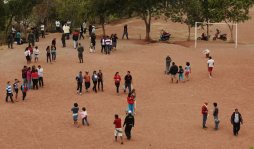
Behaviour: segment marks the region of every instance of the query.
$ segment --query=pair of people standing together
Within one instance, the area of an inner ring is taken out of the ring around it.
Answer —
[[[130,71],[127,71],[127,75],[125,77],[124,92],[125,94],[126,92],[127,86],[129,90],[129,93],[131,93],[131,85],[133,84],[132,77],[130,74]],[[121,80],[121,75],[120,77],[119,72],[116,72],[115,76],[114,77],[115,83],[117,94],[118,96],[119,94],[119,88]]]

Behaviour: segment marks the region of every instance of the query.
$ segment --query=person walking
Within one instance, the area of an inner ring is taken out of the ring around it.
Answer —
[[[57,19],[55,23],[56,25],[56,31],[59,32],[60,30],[60,21]]]
[[[77,103],[74,103],[74,107],[70,110],[73,111],[73,118],[74,122],[73,124],[75,127],[75,124],[77,128],[79,128],[78,119],[78,114],[79,108]]]
[[[103,92],[103,74],[101,70],[100,69],[97,75],[98,77],[98,91],[100,91],[100,85],[101,83],[101,88]]]
[[[18,31],[17,34],[17,44],[20,45],[21,44],[21,40],[20,31]]]
[[[122,134],[121,121],[121,117],[120,119],[116,113],[114,123],[113,123],[115,126],[115,142],[117,142],[117,134],[119,136],[121,140],[121,144],[123,144]]]
[[[88,71],[86,71],[86,75],[84,76],[85,80],[85,85],[86,91],[88,94],[88,88],[90,88],[90,76]]]
[[[212,78],[212,72],[214,65],[214,61],[210,55],[208,62],[207,60],[208,67],[209,77],[210,78]]]
[[[103,51],[105,52],[105,36],[103,36],[103,38],[101,39],[100,43],[101,42],[101,52],[103,54]],[[103,49],[104,49],[104,50]]]
[[[91,37],[93,26],[92,28],[92,24],[89,24],[89,36]]]
[[[189,74],[191,73],[191,69],[190,64],[189,62],[186,62],[185,71],[185,75],[187,79],[188,82],[189,79]]]
[[[109,37],[108,35],[105,41],[106,46],[105,47],[106,54],[110,54],[110,42],[111,42]]]
[[[39,64],[37,69],[39,80],[38,78],[39,84],[40,87],[44,87],[43,76],[43,68],[41,68],[41,64],[40,66]]]
[[[168,54],[166,58],[166,67],[165,74],[169,74],[169,72],[170,64],[172,60],[169,54]]]
[[[95,47],[96,43],[95,39],[96,41],[96,36],[97,35],[93,34],[91,36],[91,44],[93,45],[93,49],[94,51],[92,52],[95,52]]]
[[[70,28],[66,23],[65,27],[65,31],[67,39],[68,40],[69,40]]]
[[[84,31],[83,34],[84,32],[84,36],[86,36],[85,33],[86,35],[87,25],[87,21],[86,19],[83,23],[83,27]]]
[[[81,115],[82,119],[82,125],[85,125],[84,120],[86,121],[87,126],[89,126],[88,120],[87,119],[87,115],[88,115],[85,107],[82,108],[83,111],[81,112],[77,112]]]
[[[56,37],[54,37],[52,41],[52,45],[56,46]]]
[[[97,94],[97,89],[96,88],[98,80],[98,74],[97,76],[96,71],[94,71],[92,77],[93,82],[94,86],[93,87],[93,92],[94,90]]]
[[[81,24],[79,29],[80,31],[79,30],[80,34],[79,40],[80,40],[82,36],[84,40],[83,32],[83,28]]]
[[[240,129],[240,123],[244,124],[243,123],[243,120],[241,115],[238,111],[238,109],[235,109],[235,113],[234,111],[233,114],[231,116],[231,123],[233,126],[233,131],[235,138],[238,134]]]
[[[26,57],[27,63],[28,64],[31,62],[30,57],[31,54],[29,49],[27,48],[29,47],[26,48],[24,53]]]
[[[134,88],[132,91],[132,95],[134,102],[134,108],[133,111],[135,115],[136,113],[136,93]]]
[[[74,48],[75,50],[78,44],[78,38],[79,38],[77,33],[75,31],[73,34],[73,38],[72,36],[74,44]]]
[[[27,85],[24,81],[23,84],[22,84],[20,89],[21,89],[23,96],[22,98],[25,103],[26,92],[27,94],[28,89]]]
[[[206,130],[207,129],[206,125],[206,121],[208,116],[208,103],[209,102],[205,101],[203,106],[202,107],[203,123],[203,129]]]
[[[123,34],[122,39],[124,39],[124,36],[125,34],[128,40],[128,35],[127,28],[128,24],[127,23],[124,27],[124,31]]]
[[[13,84],[13,91],[15,94],[15,101],[18,102],[18,98],[17,100],[18,96],[18,83],[21,82],[17,79],[15,79],[15,82]]]
[[[38,78],[39,78],[37,70],[33,70],[31,76],[31,78],[33,82],[33,91],[35,88],[35,86],[38,91]]]
[[[28,45],[31,45],[31,43],[33,47],[34,45],[34,34],[32,32],[31,30],[28,36],[28,42],[29,40]]]
[[[131,130],[133,126],[134,128],[134,117],[131,113],[133,112],[129,110],[128,113],[128,114],[125,119],[123,126],[123,128],[126,124],[125,131],[125,133],[127,137],[128,140],[132,139],[131,138]]]
[[[24,66],[22,70],[21,69],[22,73],[22,76],[23,82],[27,82],[27,78],[26,80],[27,76],[27,66]]]
[[[115,76],[114,77],[116,89],[117,94],[119,97],[119,88],[121,80],[121,75],[120,77],[119,72],[116,72]]]
[[[218,119],[219,121],[218,112],[219,114],[219,109],[217,107],[217,103],[213,103],[214,107],[213,116],[214,116],[215,126],[214,130],[218,130],[218,126],[219,122]]]
[[[77,50],[78,52],[78,57],[80,62],[78,63],[81,63],[81,60],[83,64],[83,57],[84,47],[80,45],[82,44],[80,43],[79,42],[79,46]]]
[[[110,42],[109,51],[112,52],[113,52],[112,48],[113,44],[112,45],[113,33],[110,38]]]
[[[38,63],[39,54],[40,52],[38,48],[38,47],[37,45],[33,51],[35,59],[35,62]]]
[[[56,61],[56,49],[55,45],[52,45],[51,48],[52,61]]]
[[[66,33],[63,33],[62,31],[62,37],[61,38],[63,47],[66,47],[65,39],[66,37]]]
[[[112,39],[113,44],[113,48],[116,52],[117,40],[118,38],[116,33]]]
[[[6,91],[6,102],[8,102],[8,97],[10,97],[12,103],[14,103],[12,96],[13,96],[11,86],[10,81],[7,82]]]
[[[41,23],[41,28],[42,38],[45,38],[44,29],[44,25],[45,24]]]
[[[7,37],[8,48],[14,49],[13,48],[13,36],[10,32],[9,35]]]
[[[176,77],[176,75],[178,72],[178,68],[175,64],[174,62],[173,62],[171,67],[169,71],[171,78],[171,83],[173,83],[174,78],[176,81],[177,84],[178,82],[178,81]]]
[[[46,50],[47,54],[46,57],[47,55],[47,63],[49,63],[48,60],[49,59],[51,64],[52,64],[51,59],[51,54],[50,56],[51,51],[50,50],[50,46],[47,46]]]
[[[13,40],[15,38],[16,30],[14,26],[12,26],[12,33],[11,31],[12,35]]]
[[[77,86],[77,94],[79,92],[81,96],[82,92],[82,87],[83,79],[82,70],[81,72],[80,70],[79,75],[76,76]]]
[[[127,112],[130,111],[131,111],[131,114],[133,114],[134,104],[134,96],[133,98],[132,93],[129,93],[127,99],[129,110],[128,108]]]
[[[130,74],[130,71],[127,71],[127,75],[125,77],[125,88],[124,93],[126,93],[126,90],[128,86],[129,92],[130,94],[131,92],[131,85],[133,84],[132,77]]]
[[[31,84],[31,69],[32,68],[28,67],[27,72],[27,81],[28,89],[32,89]]]
[[[182,77],[183,83],[185,83],[183,76],[184,71],[182,67],[183,66],[179,66],[179,73],[178,71],[179,77],[179,83]]]

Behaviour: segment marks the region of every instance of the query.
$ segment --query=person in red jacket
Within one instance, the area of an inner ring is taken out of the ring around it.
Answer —
[[[205,130],[208,128],[204,125],[206,125],[206,121],[208,116],[208,103],[209,102],[205,101],[203,106],[202,107],[203,121],[203,129]]]
[[[133,115],[134,103],[135,101],[132,95],[132,93],[129,93],[127,99],[129,110],[126,110],[128,111],[126,112],[131,111],[132,116]]]
[[[121,78],[118,71],[117,73],[116,71],[115,77],[114,75],[115,85],[117,89],[117,94],[119,97],[119,85],[120,87]]]

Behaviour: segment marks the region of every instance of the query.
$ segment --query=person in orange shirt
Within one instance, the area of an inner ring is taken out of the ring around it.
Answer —
[[[90,88],[90,76],[88,71],[86,71],[86,73],[84,77],[85,79],[85,85],[86,91],[88,94],[88,88]]]

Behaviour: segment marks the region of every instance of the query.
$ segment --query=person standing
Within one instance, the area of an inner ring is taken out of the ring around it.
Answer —
[[[10,95],[11,102],[14,103],[12,96],[13,96],[11,86],[10,81],[7,82],[6,93],[6,102],[8,102],[8,98]]]
[[[132,139],[131,138],[131,130],[133,126],[134,128],[134,117],[131,113],[133,112],[129,110],[128,113],[128,114],[125,119],[123,126],[124,127],[126,123],[125,132],[126,135],[128,140]]]
[[[83,79],[82,70],[81,72],[80,70],[79,75],[76,76],[77,86],[77,94],[79,92],[81,96],[82,92],[82,87]]]
[[[116,52],[117,41],[118,37],[117,38],[117,34],[115,34],[112,40],[113,44],[113,47]]]
[[[106,46],[105,47],[106,54],[110,54],[110,42],[111,42],[109,38],[109,37],[108,35],[105,41]]]
[[[35,33],[35,41],[38,42],[39,42],[39,33],[38,26],[36,26]]]
[[[55,45],[52,45],[51,48],[52,61],[56,61],[56,49]]]
[[[128,40],[128,35],[127,28],[128,24],[127,23],[124,27],[124,30],[122,38],[123,40],[124,36],[125,34]]]
[[[101,39],[100,43],[101,42],[101,52],[103,54],[103,51],[105,52],[105,36],[103,36],[103,38]],[[103,49],[104,49],[104,50]]]
[[[74,107],[70,110],[73,111],[73,115],[74,125],[73,123],[74,126],[77,125],[76,127],[78,128],[79,127],[78,120],[78,114],[79,108],[77,103],[74,103]]]
[[[30,61],[31,63],[33,52],[33,48],[30,44],[28,48],[28,49],[30,52]]]
[[[208,62],[207,60],[208,67],[209,77],[210,78],[212,78],[212,72],[214,65],[214,61],[210,55]]]
[[[26,80],[27,76],[27,66],[24,66],[22,70],[21,69],[22,73],[23,82],[27,82],[27,78]]]
[[[83,28],[81,24],[79,29],[80,31],[79,30],[80,34],[79,40],[80,40],[82,36],[84,40],[83,32]]]
[[[171,64],[172,58],[171,60],[169,53],[166,58],[166,67],[165,74],[169,74],[170,62]]]
[[[60,21],[57,19],[55,23],[56,25],[56,30],[57,32],[60,31]]]
[[[100,92],[100,85],[101,83],[101,88],[103,92],[103,74],[100,69],[98,75],[97,73],[98,79],[98,89]]]
[[[74,48],[75,50],[78,44],[78,35],[75,31],[73,34]]]
[[[50,48],[50,46],[47,46],[46,50],[47,54],[47,63],[49,63],[48,60],[49,59],[51,64],[52,64],[51,59],[50,51],[51,53]]]
[[[12,34],[13,40],[15,38],[16,30],[14,26],[12,26]]]
[[[86,71],[86,75],[84,76],[85,80],[85,85],[86,91],[88,94],[88,88],[90,88],[90,76],[88,71]]]
[[[131,111],[132,116],[133,115],[134,103],[134,96],[133,98],[132,93],[129,93],[127,99],[129,110],[126,110],[128,111],[126,112]]]
[[[35,88],[35,86],[38,91],[38,78],[39,78],[37,70],[33,70],[31,76],[33,83],[33,91]]]
[[[240,129],[240,121],[243,125],[243,120],[241,115],[238,111],[238,109],[235,109],[235,113],[234,111],[233,114],[231,116],[231,124],[233,124],[233,131],[235,138],[238,134]]]
[[[130,75],[130,71],[127,71],[127,75],[125,77],[125,88],[124,93],[126,93],[127,86],[129,90],[129,93],[131,93],[131,85],[133,84],[132,80],[132,76]]]
[[[93,27],[92,29],[92,24],[89,24],[89,35],[91,38],[92,31]]]
[[[28,36],[28,41],[29,39],[28,45],[31,45],[31,43],[33,47],[34,45],[34,34],[32,32],[31,30]]]
[[[203,106],[202,107],[203,123],[203,129],[206,130],[207,129],[206,125],[206,121],[208,116],[208,103],[209,102],[205,101]]]
[[[94,86],[93,87],[93,92],[94,90],[97,94],[97,89],[96,88],[98,80],[98,74],[97,76],[96,71],[94,71],[92,77],[93,82]]]
[[[31,61],[30,56],[31,54],[29,49],[27,48],[29,47],[26,48],[24,53],[26,57],[27,63],[28,65]]]
[[[67,26],[69,26],[69,33],[71,34],[72,33],[71,28],[71,23],[70,18],[67,22]]]
[[[83,64],[83,57],[84,47],[80,45],[82,44],[80,43],[79,42],[79,46],[77,50],[78,52],[78,57],[80,62],[78,63],[81,63],[81,60]]]
[[[132,95],[134,102],[134,109],[133,110],[135,115],[136,113],[136,93],[134,88],[132,91]]]
[[[190,64],[189,62],[186,62],[185,71],[185,75],[187,79],[188,82],[189,79],[189,74],[191,73],[191,69]]]
[[[56,46],[56,37],[54,37],[54,39],[52,41],[52,45]]]
[[[15,79],[15,82],[13,84],[13,91],[15,94],[15,101],[18,102],[17,98],[18,96],[18,83],[21,82],[17,79]]]
[[[172,84],[174,79],[175,79],[177,84],[178,82],[178,81],[176,77],[176,75],[178,72],[178,68],[175,64],[174,62],[172,63],[173,67],[172,65],[169,71],[171,78],[171,82]]]
[[[37,45],[33,51],[35,59],[35,62],[38,63],[39,54],[40,52],[38,48],[38,47]]]
[[[21,40],[20,31],[18,31],[17,34],[17,44],[20,45],[21,44]]]
[[[82,112],[78,112],[80,115],[81,113],[82,119],[82,125],[86,125],[84,123],[84,119],[85,120],[88,127],[89,125],[87,118],[87,114],[88,115],[85,107],[82,108],[83,111]]]
[[[10,33],[7,37],[8,48],[12,47],[10,48],[13,49],[13,35]]]
[[[87,21],[86,19],[83,23],[84,35],[85,36],[86,36],[85,33],[86,35],[87,25]]]
[[[42,38],[45,38],[44,29],[44,25],[45,24],[41,23],[41,28]]]
[[[28,90],[27,84],[24,82],[23,83],[21,86],[21,88],[20,88],[23,94],[23,101],[25,101],[26,93]]]
[[[39,79],[38,82],[39,80],[39,85],[40,87],[44,87],[43,76],[43,67],[42,69],[40,65],[39,64],[37,70]]]
[[[219,109],[217,107],[217,103],[213,103],[214,107],[213,115],[214,117],[215,124],[215,128],[213,129],[218,130],[218,124],[220,124],[216,121],[218,118]]]
[[[116,72],[115,77],[114,75],[115,84],[118,97],[119,95],[119,88],[121,80],[121,75],[120,77],[119,72]]]
[[[66,34],[62,32],[62,37],[61,38],[63,46],[64,47],[66,47],[65,40]]]
[[[32,68],[28,67],[27,72],[27,79],[28,89],[32,89],[31,84],[31,69]]]
[[[121,144],[123,144],[122,135],[121,121],[121,117],[120,119],[116,113],[114,123],[112,124],[115,124],[115,142],[117,142],[117,134],[119,136],[121,140]]]
[[[95,47],[96,43],[95,39],[96,41],[96,36],[97,35],[93,34],[91,36],[91,44],[93,45],[93,49],[95,53]]]
[[[95,34],[95,26],[92,26],[92,30],[91,34]]]
[[[183,76],[184,71],[182,67],[183,66],[179,66],[179,73],[178,71],[179,75],[179,83],[182,77],[183,83],[185,83]]]
[[[66,23],[65,27],[65,31],[67,39],[68,40],[69,40],[70,28]]]

